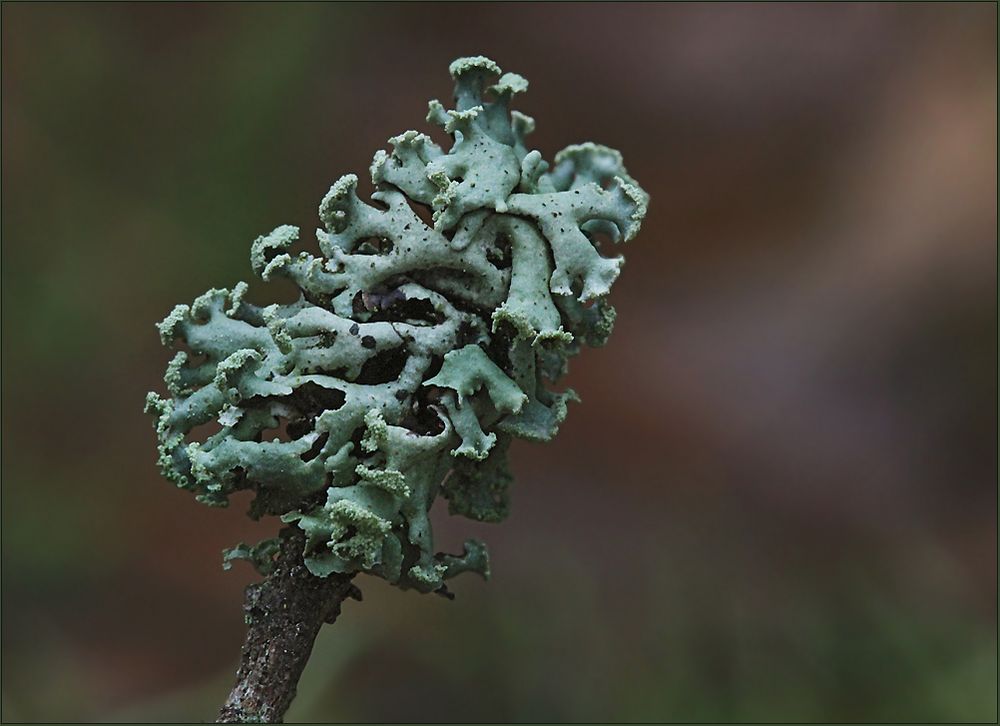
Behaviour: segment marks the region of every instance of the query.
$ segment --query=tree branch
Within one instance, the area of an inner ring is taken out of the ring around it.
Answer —
[[[245,620],[248,627],[236,683],[217,719],[218,723],[280,723],[296,694],[297,684],[311,653],[315,639],[323,623],[333,623],[340,613],[341,604],[348,596],[360,600],[362,594],[351,582],[353,575],[332,574],[323,579],[308,572],[303,563],[304,533],[297,527],[288,527],[281,532],[281,545],[274,570],[264,581],[247,587],[244,606]]]

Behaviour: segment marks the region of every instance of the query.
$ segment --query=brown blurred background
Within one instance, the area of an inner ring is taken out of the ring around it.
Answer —
[[[405,593],[363,577],[364,598],[322,634],[288,720],[995,720],[997,716],[997,145],[997,20],[995,4],[889,5],[542,5],[4,4],[2,10],[2,281],[3,285],[2,710],[3,720],[211,720],[232,680],[242,636],[242,588],[254,578],[247,567],[221,571],[220,549],[274,534],[274,522],[250,523],[243,498],[227,511],[209,510],[158,477],[151,420],[141,412],[146,390],[158,389],[167,359],[153,326],[178,302],[249,277],[249,242],[282,222],[314,228],[318,201],[338,175],[365,170],[389,136],[423,124],[428,98],[450,98],[449,60],[481,52],[532,82],[519,107],[539,122],[532,142],[549,158],[566,144],[590,139],[621,149],[631,172],[653,196],[650,213],[612,296],[620,318],[610,345],[574,360],[568,382],[583,396],[552,445],[515,444],[514,513],[504,525],[483,526],[436,513],[443,546],[481,535],[492,546],[494,580],[455,580],[456,602]],[[251,300],[282,294],[257,281]]]

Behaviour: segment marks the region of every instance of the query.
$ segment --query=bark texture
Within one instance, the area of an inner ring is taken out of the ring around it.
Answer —
[[[360,592],[351,582],[353,575],[331,575],[322,579],[309,573],[303,563],[304,534],[297,528],[287,528],[281,532],[281,546],[273,571],[263,582],[250,585],[246,590],[244,613],[248,629],[235,685],[217,719],[218,723],[280,723],[296,694],[297,684],[311,653],[316,637],[323,623],[333,623],[339,614],[342,602],[349,596],[360,600]]]

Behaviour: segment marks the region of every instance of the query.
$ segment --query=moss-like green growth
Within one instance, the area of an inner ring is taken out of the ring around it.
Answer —
[[[302,292],[297,303],[260,308],[245,301],[246,283],[209,291],[189,305],[178,305],[157,328],[165,345],[184,344],[166,369],[167,399],[150,392],[146,409],[156,417],[160,466],[166,477],[208,505],[225,506],[233,491],[254,490],[250,516],[274,515],[306,532],[305,565],[317,575],[363,571],[424,592],[441,590],[445,579],[466,570],[489,574],[484,545],[469,541],[462,555],[436,554],[428,513],[438,493],[448,498],[451,512],[494,523],[508,512],[507,450],[512,436],[543,442],[555,435],[575,394],[548,389],[583,345],[604,345],[614,323],[614,310],[604,300],[621,268],[622,258],[601,256],[597,235],[619,242],[633,239],[646,212],[648,196],[626,172],[618,152],[590,143],[571,146],[556,155],[553,169],[524,141],[535,122],[509,107],[512,96],[527,90],[527,81],[482,57],[455,60],[450,69],[456,83],[454,111],[432,100],[428,117],[454,139],[448,152],[415,130],[391,138],[392,152],[378,151],[372,164],[373,204],[358,198],[356,175],[343,176],[320,203],[319,257],[293,250],[300,230],[283,225],[251,244],[251,266],[262,279],[289,278]],[[275,547],[267,542],[231,549],[225,559],[246,558],[265,570]],[[215,434],[194,436],[196,427],[215,422]]]

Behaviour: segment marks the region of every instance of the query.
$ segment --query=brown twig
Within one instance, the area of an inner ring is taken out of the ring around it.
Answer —
[[[247,587],[244,607],[247,634],[235,685],[216,719],[220,723],[280,723],[296,694],[297,684],[311,653],[316,637],[323,623],[333,623],[339,614],[342,602],[349,596],[360,600],[360,591],[351,582],[353,576],[333,574],[321,579],[308,572],[303,563],[304,534],[297,528],[287,528],[281,532],[281,544],[273,572],[262,582]]]

